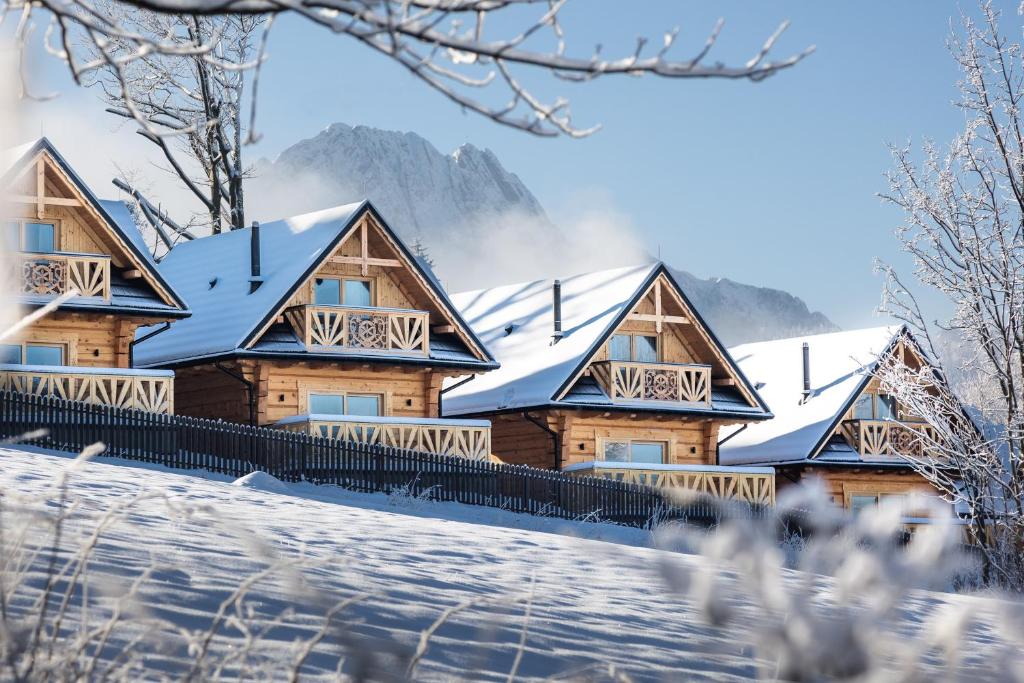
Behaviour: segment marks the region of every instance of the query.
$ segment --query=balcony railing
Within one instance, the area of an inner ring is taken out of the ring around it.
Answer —
[[[711,369],[708,365],[630,362],[622,361],[598,361],[591,366],[591,372],[612,400],[681,402],[711,404]]]
[[[843,422],[842,430],[846,438],[857,450],[861,456],[892,458],[902,456],[919,458],[927,454],[927,443],[936,441],[936,432],[932,426],[922,422],[901,422],[889,420],[878,420],[856,419]]]
[[[356,349],[429,355],[429,312],[399,309],[306,305],[291,308],[286,313],[288,320],[298,332],[307,348],[336,349]]]
[[[613,480],[645,485],[660,489],[670,489],[708,495],[725,499],[765,505],[775,505],[775,469],[768,467],[728,467],[708,465],[664,465],[606,461],[592,461],[564,467],[564,472],[581,476],[595,476]]]
[[[474,460],[487,460],[491,458],[491,426],[489,421],[391,417],[377,417],[334,415],[298,415],[280,421],[275,425],[280,428],[346,441],[385,445],[405,449],[447,455]]]
[[[0,366],[0,391],[8,390],[28,394],[51,396],[88,403],[160,413],[173,413],[173,389],[174,373],[170,371],[160,371],[59,366],[34,366],[5,364]]]
[[[99,297],[106,301],[110,300],[111,291],[110,282],[110,257],[106,255],[58,253],[30,253],[24,252],[17,255],[15,262],[19,272],[15,280],[19,282],[21,292],[25,294],[46,296],[62,294],[72,289],[77,289],[81,297]]]

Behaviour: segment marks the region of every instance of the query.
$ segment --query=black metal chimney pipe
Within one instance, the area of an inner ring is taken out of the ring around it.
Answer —
[[[552,344],[556,343],[563,337],[562,328],[561,303],[561,283],[559,279],[554,280],[552,292],[553,296],[553,327]]]
[[[801,404],[809,399],[811,392],[810,363],[810,359],[809,344],[805,341],[802,346],[803,387]]]
[[[258,222],[254,221],[251,228],[251,239],[250,243],[251,249],[251,264],[250,293],[255,292],[262,283],[261,270],[260,226]]]

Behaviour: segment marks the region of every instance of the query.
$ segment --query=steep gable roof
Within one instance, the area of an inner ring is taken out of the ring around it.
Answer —
[[[138,286],[126,283],[120,283],[125,291],[135,292],[136,296],[118,297],[115,292],[106,308],[138,308],[140,312],[174,313],[187,315],[188,309],[184,299],[162,276],[144,243],[138,228],[124,204],[118,201],[99,199],[52,143],[47,138],[43,137],[34,141],[4,151],[0,158],[0,186],[6,186],[15,181],[43,155],[50,160],[63,178],[82,199],[86,210],[92,212],[105,227],[132,264],[142,272],[144,280],[153,288],[162,305],[155,306],[142,300],[137,294]],[[72,299],[62,307],[68,309],[101,307],[96,302]],[[114,283],[115,290],[119,283]]]
[[[806,336],[740,345],[729,349],[730,354],[755,386],[775,416],[773,420],[749,426],[722,443],[720,450],[720,463],[732,465],[761,463],[772,464],[806,461],[817,454],[842,417],[869,382],[880,359],[890,350],[905,331],[902,326],[884,326],[874,328]],[[809,345],[811,396],[806,402],[801,402],[803,387],[802,346],[805,341]]]
[[[297,350],[294,343],[256,345],[297,291],[365,218],[371,218],[398,250],[409,270],[417,275],[450,317],[469,344],[471,355],[460,354],[458,363],[487,369],[496,365],[434,280],[423,273],[419,264],[366,200],[264,224],[260,228],[262,285],[250,293],[250,256],[251,228],[241,229],[177,245],[160,264],[161,271],[182,290],[192,303],[193,317],[139,345],[135,356],[142,366],[171,365],[229,355],[284,353]],[[430,360],[443,363],[452,360],[442,351],[435,352],[432,340]],[[329,358],[344,359],[344,353],[331,352]]]
[[[559,405],[567,407],[622,407],[621,403],[612,405],[599,389],[592,399],[566,396],[594,354],[633,309],[658,278],[665,278],[695,321],[707,334],[707,342],[757,405],[753,408],[742,400],[715,402],[706,412],[726,411],[725,402],[730,408],[754,417],[767,417],[768,413],[721,345],[704,323],[662,263],[655,263],[577,275],[561,278],[563,338],[552,345],[553,303],[552,280],[542,280],[456,294],[452,299],[501,364],[501,368],[452,390],[444,396],[445,414],[457,415]],[[675,410],[671,407],[645,402],[642,406],[632,405],[632,409]]]

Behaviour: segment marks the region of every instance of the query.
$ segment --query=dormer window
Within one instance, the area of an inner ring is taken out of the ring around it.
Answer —
[[[654,335],[632,334],[614,334],[609,341],[609,359],[615,361],[630,361],[646,363],[658,363],[658,337]]]
[[[317,278],[314,283],[314,301],[315,305],[373,307],[373,291],[372,282],[368,279],[346,278]]]
[[[7,223],[4,236],[6,244],[11,250],[40,253],[53,253],[57,251],[56,226],[52,223],[21,221],[11,221]]]

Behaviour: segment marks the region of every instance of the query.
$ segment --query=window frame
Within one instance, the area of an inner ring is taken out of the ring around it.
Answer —
[[[670,451],[670,444],[668,441],[656,439],[639,439],[606,437],[602,439],[600,456],[603,462],[622,462],[631,464],[652,465],[661,465],[668,464],[668,460]],[[634,444],[653,445],[657,445],[661,447],[661,462],[657,463],[653,463],[641,462],[635,463],[632,452]],[[606,454],[608,443],[622,444],[626,444],[627,448],[628,460],[607,460]]]
[[[27,362],[28,347],[37,347],[56,348],[60,351],[61,357],[61,363],[57,365],[47,367],[75,367],[69,361],[72,355],[72,346],[69,342],[41,340],[30,340],[32,339],[19,342],[6,343],[1,346],[19,347],[20,351],[20,362],[13,365],[24,365],[22,366],[35,365]]]
[[[32,218],[19,217],[15,218],[8,218],[3,220],[3,224],[16,224],[18,227],[18,240],[17,251],[22,253],[43,254],[57,254],[62,253],[62,238],[61,220],[53,218],[42,218],[44,219]],[[53,225],[53,251],[49,252],[28,252],[25,248],[25,229],[27,224]]]
[[[324,396],[341,397],[343,410],[342,416],[358,418],[363,417],[385,417],[390,415],[389,407],[389,393],[374,391],[356,391],[315,388],[306,388],[303,395],[304,399],[303,412],[307,414],[325,414],[323,413],[314,413],[311,408],[311,401],[314,396]],[[378,403],[378,415],[374,416],[362,415],[351,415],[348,411],[348,400],[349,396],[359,397],[376,398]]]
[[[365,282],[369,285],[370,301],[370,305],[366,308],[373,308],[377,307],[377,292],[376,279],[371,277],[347,276],[343,275],[316,275],[312,278],[311,285],[311,300],[314,305],[318,305],[355,306],[346,302],[345,298],[345,284],[349,281]],[[318,280],[322,281],[329,280],[338,282],[339,300],[339,304],[316,304],[316,289]]]
[[[622,331],[615,332],[608,338],[606,355],[610,361],[615,362],[648,363],[662,363],[662,342],[661,335],[656,333],[638,332],[627,332]],[[655,361],[643,361],[637,360],[638,355],[637,350],[637,337],[647,337],[655,339]],[[624,336],[629,338],[630,358],[627,360],[617,360],[612,358],[612,339]]]

